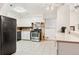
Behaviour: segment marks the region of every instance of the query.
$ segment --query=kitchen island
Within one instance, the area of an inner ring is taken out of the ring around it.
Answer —
[[[57,33],[56,40],[57,44],[56,42],[57,45],[57,55],[79,55],[79,37],[74,35],[70,34],[59,33],[58,35]]]

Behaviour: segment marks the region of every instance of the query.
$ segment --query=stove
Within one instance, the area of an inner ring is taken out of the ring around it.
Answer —
[[[41,29],[33,29],[35,30],[31,31],[30,36],[31,40],[35,42],[40,42],[41,40]]]

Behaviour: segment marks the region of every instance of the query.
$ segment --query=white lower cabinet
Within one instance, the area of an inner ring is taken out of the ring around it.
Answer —
[[[30,40],[30,31],[22,31],[21,36],[22,39],[25,40]]]
[[[73,42],[57,42],[57,50],[58,48],[57,54],[60,55],[79,55],[79,43]]]

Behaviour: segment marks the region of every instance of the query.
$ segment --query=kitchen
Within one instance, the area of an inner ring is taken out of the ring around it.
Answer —
[[[16,52],[12,55],[74,55],[79,54],[79,36],[78,38],[79,33],[78,30],[79,32],[79,19],[78,21],[79,10],[78,8],[79,4],[69,3],[71,4],[67,3],[0,3],[0,15],[5,15],[3,16],[11,17],[16,19],[16,30],[17,34],[16,37],[17,35],[16,48]],[[62,29],[64,26],[64,30]]]

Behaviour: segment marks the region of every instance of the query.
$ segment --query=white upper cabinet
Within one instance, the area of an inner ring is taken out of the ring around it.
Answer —
[[[32,27],[32,23],[39,22],[44,22],[44,20],[42,16],[32,16],[30,17],[21,18],[19,19],[18,17],[17,22],[17,26],[20,27]]]
[[[20,27],[32,27],[32,19],[30,18],[25,18],[23,19],[17,19],[17,26]]]

